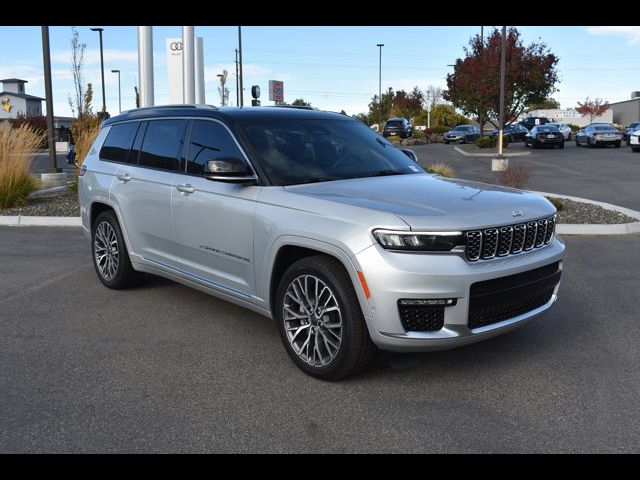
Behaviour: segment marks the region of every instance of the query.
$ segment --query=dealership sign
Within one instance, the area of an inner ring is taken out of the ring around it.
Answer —
[[[269,83],[269,100],[274,101],[278,103],[284,102],[284,87],[282,81],[270,80]]]

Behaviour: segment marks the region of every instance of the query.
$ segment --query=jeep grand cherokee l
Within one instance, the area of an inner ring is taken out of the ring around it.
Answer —
[[[520,326],[550,308],[555,301],[563,265],[564,244],[555,234],[555,207],[542,196],[499,186],[444,178],[427,173],[412,158],[360,122],[340,114],[287,108],[221,108],[188,105],[137,109],[106,120],[80,170],[79,193],[83,229],[91,242],[92,258],[98,278],[107,287],[118,289],[137,284],[144,272],[160,275],[274,318],[288,355],[303,371],[321,379],[336,379],[361,371],[370,362],[376,348],[404,352],[448,349],[485,339]]]

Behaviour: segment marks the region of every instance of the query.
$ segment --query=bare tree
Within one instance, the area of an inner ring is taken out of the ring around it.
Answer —
[[[86,47],[85,43],[80,42],[78,32],[75,27],[72,27],[72,37],[71,42],[72,54],[71,58],[72,62],[72,72],[74,84],[74,98],[69,93],[68,97],[68,101],[74,117],[77,110],[78,118],[81,118],[85,112],[84,109],[85,93],[83,88],[82,71],[84,60],[84,54]]]
[[[423,96],[425,100],[427,110],[432,110],[435,105],[439,103],[443,96],[443,89],[432,85],[429,85],[425,90],[425,92]]]

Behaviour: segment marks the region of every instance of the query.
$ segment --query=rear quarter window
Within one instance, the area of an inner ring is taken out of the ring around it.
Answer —
[[[112,126],[100,151],[99,159],[104,160],[124,163],[128,162],[130,150],[140,122],[129,122],[127,123],[117,124]]]

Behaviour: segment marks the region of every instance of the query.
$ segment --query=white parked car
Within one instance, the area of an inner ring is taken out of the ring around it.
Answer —
[[[633,152],[640,152],[640,129],[634,131],[629,134],[629,145],[630,145]]]
[[[565,140],[571,140],[572,130],[570,126],[566,124],[557,124],[558,128],[565,138]]]

